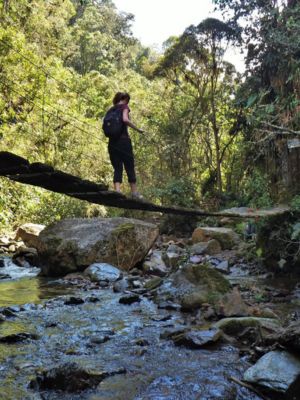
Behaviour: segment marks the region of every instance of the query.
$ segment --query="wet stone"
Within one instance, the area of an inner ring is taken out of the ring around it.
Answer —
[[[211,330],[205,330],[193,331],[187,332],[183,334],[173,338],[174,343],[177,345],[183,345],[190,348],[202,348],[213,344],[217,342],[221,337],[222,333],[220,330],[213,329]]]
[[[17,316],[15,312],[16,311],[14,311],[8,307],[6,308],[5,308],[1,310],[0,309],[1,314],[5,316],[6,317],[15,317]]]
[[[103,288],[107,288],[109,285],[110,284],[106,281],[100,281],[99,284],[100,287]]]
[[[23,332],[22,333],[18,333],[4,336],[0,336],[0,343],[4,343],[11,344],[21,342],[28,340],[37,340],[38,338],[39,337],[35,334]]]
[[[76,305],[83,304],[84,302],[83,298],[77,297],[72,296],[70,297],[69,298],[65,300],[64,304],[67,305]]]
[[[127,279],[123,279],[118,281],[113,284],[113,291],[117,293],[126,291],[129,287],[128,281]]]
[[[178,326],[178,325],[170,329],[168,329],[164,331],[160,334],[160,339],[169,339],[176,340],[174,339],[184,334],[187,328],[187,327],[183,325]]]
[[[106,335],[99,335],[101,336],[97,336],[91,337],[90,344],[93,345],[97,345],[102,344],[108,341],[109,339],[110,341],[110,336]]]
[[[123,296],[119,299],[119,303],[123,304],[127,304],[129,305],[136,302],[140,302],[141,301],[140,297],[136,294],[130,294]]]
[[[140,338],[136,340],[135,343],[136,345],[144,347],[142,346],[148,346],[149,344],[149,343],[146,339],[142,338]]]
[[[244,375],[244,379],[248,382],[255,383],[278,392],[286,393],[288,399],[295,399],[299,397],[293,397],[295,394],[300,392],[300,359],[289,353],[281,351],[273,351],[266,354],[258,360],[258,362],[247,370]]]
[[[85,275],[89,276],[90,279],[95,282],[114,282],[122,278],[122,272],[117,268],[107,263],[95,263],[91,265],[84,271]]]
[[[101,371],[84,368],[75,363],[66,363],[62,365],[42,372],[34,379],[30,382],[29,387],[38,391],[51,390],[60,391],[72,393],[81,392],[88,389],[97,387],[98,384],[104,379],[113,375],[126,373],[126,369],[122,368],[109,371]]]
[[[168,314],[164,316],[157,316],[151,317],[151,320],[159,322],[169,321],[168,320],[172,319],[172,315],[170,314]]]
[[[158,309],[162,309],[171,310],[179,311],[181,308],[182,307],[178,304],[170,301],[162,301],[158,303]]]
[[[0,280],[10,279],[11,278],[10,275],[6,274],[0,274]]]
[[[5,263],[4,259],[1,259],[0,257],[0,268],[4,268],[5,267]]]
[[[226,260],[223,261],[218,264],[217,264],[215,268],[220,272],[223,273],[228,274],[230,273],[229,262]]]
[[[98,297],[94,296],[89,296],[91,297],[87,297],[86,300],[87,301],[91,303],[95,303],[100,301],[100,299]]]

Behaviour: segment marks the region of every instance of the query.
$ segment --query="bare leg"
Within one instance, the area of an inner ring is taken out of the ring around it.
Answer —
[[[121,183],[120,182],[116,182],[115,181],[114,186],[115,191],[120,192],[121,192]]]

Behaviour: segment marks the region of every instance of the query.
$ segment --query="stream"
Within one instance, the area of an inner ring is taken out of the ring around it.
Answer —
[[[172,310],[158,309],[157,305],[145,296],[141,296],[141,301],[128,305],[119,303],[120,293],[114,293],[112,288],[84,289],[65,284],[60,280],[47,280],[37,277],[37,269],[27,270],[15,266],[10,260],[5,259],[6,266],[0,272],[10,275],[10,279],[0,281],[0,305],[6,320],[0,323],[0,399],[7,400],[53,399],[126,400],[257,400],[262,398],[246,388],[233,383],[229,377],[241,379],[244,371],[251,365],[246,357],[242,357],[237,347],[222,342],[205,349],[191,349],[175,345],[172,341],[161,338],[161,334],[175,327],[185,325],[186,317],[184,313]],[[79,392],[52,387],[49,380],[48,385],[36,385],[38,375],[60,366],[66,368],[72,380],[78,366],[86,371],[104,372],[100,382]]]

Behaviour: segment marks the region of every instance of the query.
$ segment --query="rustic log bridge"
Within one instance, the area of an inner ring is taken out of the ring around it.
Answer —
[[[191,209],[173,206],[161,206],[147,201],[136,199],[131,199],[120,193],[108,190],[108,186],[102,183],[95,183],[55,169],[48,165],[41,163],[29,163],[29,161],[19,156],[9,152],[0,152],[0,175],[17,182],[37,186],[55,192],[63,194],[93,203],[113,207],[165,213],[192,216],[212,216],[223,217],[246,218],[253,218],[285,214],[289,211],[288,207],[284,206],[268,209],[253,210],[245,207],[241,208],[236,208],[215,212],[206,211],[199,209]]]

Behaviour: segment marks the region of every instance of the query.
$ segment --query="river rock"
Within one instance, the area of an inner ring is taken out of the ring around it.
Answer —
[[[129,305],[134,303],[136,302],[140,302],[141,300],[141,298],[136,294],[128,294],[123,296],[119,299],[119,303],[121,304],[125,304]]]
[[[71,272],[84,269],[90,265],[96,263],[107,263],[124,270],[130,270],[139,262],[143,260],[156,239],[158,234],[158,228],[153,224],[134,219],[120,218],[97,218],[87,219],[80,218],[76,219],[66,219],[50,225],[42,231],[38,238],[37,248],[43,274],[49,276],[59,276]]]
[[[9,344],[21,342],[28,340],[37,340],[38,338],[38,336],[36,334],[24,332],[20,332],[22,333],[15,333],[8,335],[0,336],[0,343],[5,343]]]
[[[215,329],[209,330],[195,330],[183,333],[184,334],[172,337],[173,340],[176,345],[183,345],[190,348],[202,348],[213,344],[217,342],[220,338],[222,334],[221,330]]]
[[[39,242],[38,238],[40,233],[45,229],[45,225],[29,223],[21,225],[18,229],[17,228],[15,239],[16,237],[16,240],[20,239],[27,245],[25,246],[36,248],[39,243]]]
[[[124,279],[119,280],[115,282],[114,281],[113,287],[113,291],[117,293],[122,292],[124,292],[129,289],[129,284],[127,279],[123,278]]]
[[[283,346],[287,349],[297,353],[300,354],[300,320],[296,320],[298,321],[293,321],[288,327],[284,328],[281,329],[274,334],[271,335],[266,338],[267,344],[271,344],[278,343]]]
[[[29,262],[29,266],[32,265],[37,265],[38,263],[38,254],[36,249],[34,248],[30,248],[22,246],[20,246],[15,253],[12,258],[15,264],[21,267],[27,267]]]
[[[220,273],[207,265],[199,265],[187,264],[169,277],[158,290],[158,296],[160,300],[170,300],[180,304],[184,310],[192,310],[200,307],[204,303],[215,302],[219,300],[222,295],[229,291],[230,287],[230,284],[226,278]]]
[[[144,261],[143,266],[143,271],[146,273],[153,275],[161,276],[162,277],[166,275],[168,271],[164,262],[162,258],[162,252],[158,250],[154,250],[152,254],[151,255],[149,260]]]
[[[213,255],[218,254],[220,253],[222,249],[220,244],[218,240],[213,239],[206,242],[202,242],[196,243],[192,245],[190,251],[192,255],[204,255],[202,254]]]
[[[53,390],[72,393],[78,392],[95,387],[104,379],[109,376],[126,372],[125,368],[121,368],[110,371],[100,371],[97,369],[85,368],[75,363],[66,363],[56,367],[43,371],[37,375],[37,377],[30,382],[29,387],[32,389],[43,391],[48,390]]]
[[[276,320],[267,318],[247,317],[242,317],[240,318],[226,318],[222,319],[214,324],[214,328],[220,329],[226,334],[235,336],[244,331],[245,329],[250,327],[259,328],[262,336],[265,337],[272,332],[276,332],[280,327],[280,323]]]
[[[224,317],[241,317],[248,316],[249,312],[248,308],[243,300],[239,291],[237,287],[234,287],[230,293],[224,295],[221,299],[216,306],[217,315]]]
[[[194,230],[192,235],[192,239],[193,243],[206,242],[210,241],[212,239],[216,239],[220,243],[223,250],[228,249],[232,249],[239,241],[238,235],[230,228],[216,227],[199,227]]]
[[[294,395],[299,395],[300,391],[300,359],[292,354],[282,351],[273,351],[266,354],[258,360],[258,362],[247,370],[244,375],[244,380],[251,383],[258,384],[266,388],[271,389],[277,392],[285,393],[286,397],[284,398],[297,399]]]
[[[168,268],[175,269],[179,264],[181,260],[184,253],[184,249],[174,244],[172,244],[168,246],[167,250],[163,253],[162,258],[165,264]]]
[[[96,282],[104,281],[109,282],[114,282],[122,278],[122,274],[120,270],[117,268],[109,264],[105,263],[95,263],[91,265],[86,269],[85,268],[84,274],[88,276],[91,280],[91,281]]]

